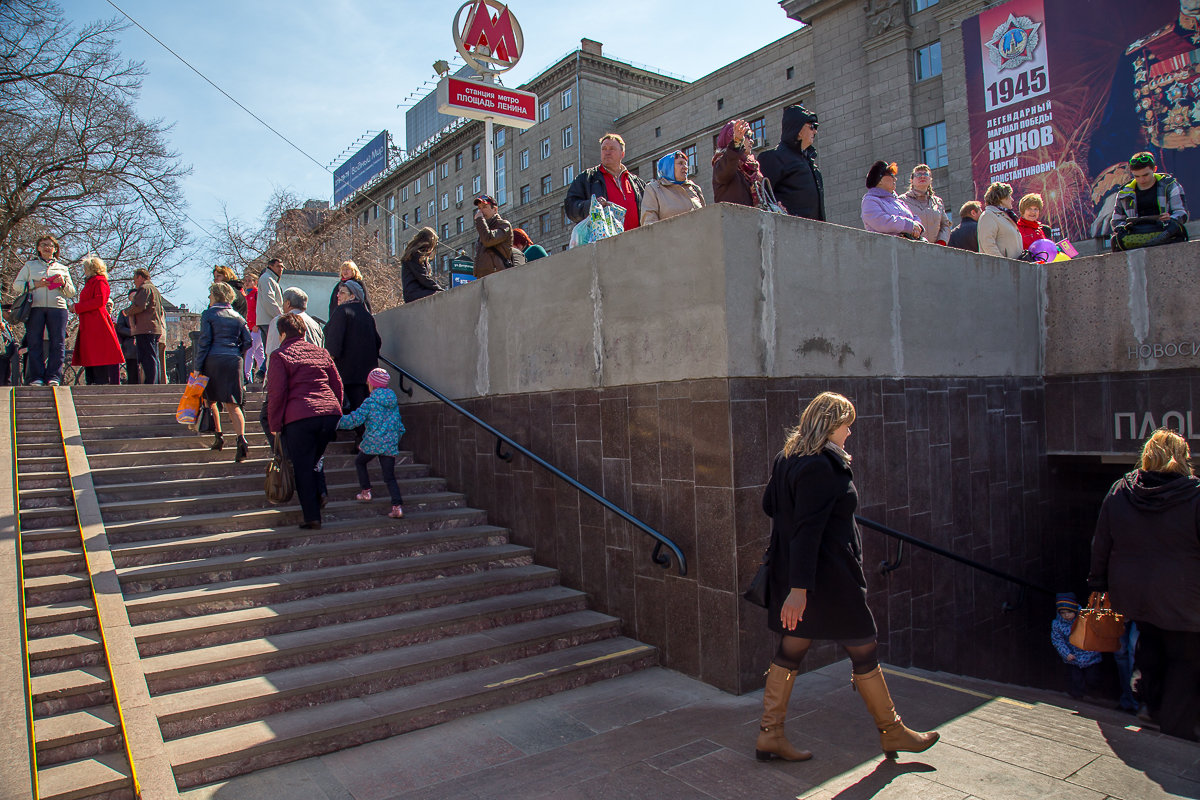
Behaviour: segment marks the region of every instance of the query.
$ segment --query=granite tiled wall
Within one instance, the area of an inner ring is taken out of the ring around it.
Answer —
[[[463,406],[675,540],[690,561],[686,577],[652,564],[650,538],[519,455],[510,464],[495,458],[495,439],[439,402],[405,406],[406,445],[468,496],[470,504],[487,509],[493,523],[511,528],[513,541],[534,547],[537,562],[559,568],[566,584],[588,592],[595,608],[622,618],[627,634],[661,648],[663,664],[727,690],[741,693],[758,687],[773,645],[760,610],[740,600],[740,591],[754,573],[770,533],[759,503],[773,457],[807,400],[826,389],[845,393],[860,413],[847,448],[853,454],[862,515],[1036,582],[1048,568],[1040,536],[1047,484],[1041,381],[1033,378],[859,379],[716,379],[463,400]],[[879,627],[883,661],[1015,681],[1046,667],[1044,625],[1050,618],[1044,598],[1030,597],[1017,612],[1001,613],[1001,602],[1018,597],[1006,583],[922,551],[907,550],[902,567],[885,578],[876,569],[894,547],[879,533],[863,530],[870,599]],[[807,666],[813,669],[841,656],[827,644],[812,651]]]
[[[1200,369],[1185,369],[1145,372],[1048,377],[1045,381],[1047,441],[1049,453],[1136,454],[1154,429],[1159,426],[1170,427],[1190,439],[1193,447],[1200,438],[1200,412],[1193,412],[1200,397]]]

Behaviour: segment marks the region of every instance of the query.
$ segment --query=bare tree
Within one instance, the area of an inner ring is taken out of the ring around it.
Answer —
[[[160,120],[142,120],[133,109],[145,71],[140,63],[121,60],[114,36],[125,27],[115,19],[90,23],[76,31],[64,18],[61,8],[50,0],[0,0],[0,280],[6,289],[38,234],[51,231],[63,241],[65,251],[78,255],[93,251],[105,258],[115,278],[125,277],[138,265],[152,269],[159,284],[168,285],[170,273],[180,265],[188,235],[183,225],[184,204],[179,182],[188,172],[164,139],[170,128]]]
[[[251,223],[226,214],[208,248],[214,264],[225,264],[240,273],[260,270],[269,258],[282,258],[290,271],[309,272],[315,271],[338,272],[343,261],[353,260],[363,274],[374,312],[382,311],[400,303],[398,266],[385,258],[384,249],[373,235],[368,236],[356,225],[348,212],[313,201],[302,202],[294,192],[286,189],[276,189],[258,220]]]

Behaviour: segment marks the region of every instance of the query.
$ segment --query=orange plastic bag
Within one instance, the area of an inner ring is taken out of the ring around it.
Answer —
[[[189,375],[186,388],[177,408],[176,416],[177,422],[186,425],[192,425],[196,423],[201,404],[201,397],[208,381],[208,377],[195,372]]]

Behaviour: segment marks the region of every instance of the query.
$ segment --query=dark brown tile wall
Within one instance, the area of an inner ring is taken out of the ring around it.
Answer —
[[[1045,394],[1047,445],[1051,453],[1137,453],[1154,427],[1166,424],[1191,439],[1193,447],[1200,438],[1200,408],[1193,413],[1195,401],[1200,400],[1200,369],[1046,378]],[[1134,414],[1132,436],[1129,416],[1117,416]]]
[[[809,398],[829,388],[853,399],[859,412],[848,447],[853,456],[862,515],[1037,582],[1051,569],[1042,534],[1047,478],[1044,394],[1040,379],[717,379],[467,400],[462,405],[678,542],[689,562],[686,578],[652,564],[649,537],[519,455],[509,464],[494,457],[495,439],[439,403],[405,407],[406,446],[467,495],[471,504],[488,510],[491,522],[511,528],[513,541],[533,547],[537,562],[560,569],[564,583],[588,592],[595,608],[622,618],[627,634],[660,648],[664,664],[731,692],[757,689],[774,645],[761,611],[740,600],[740,591],[753,575],[769,537],[769,522],[759,506],[773,456]],[[1046,598],[1030,597],[1017,612],[1001,613],[1001,602],[1017,598],[1006,583],[923,551],[906,550],[902,566],[884,578],[877,567],[897,549],[883,534],[863,530],[870,603],[880,630],[882,661],[1029,683],[1028,675],[1047,669],[1045,632],[1052,612]],[[806,667],[815,668],[841,657],[835,646],[814,647]]]

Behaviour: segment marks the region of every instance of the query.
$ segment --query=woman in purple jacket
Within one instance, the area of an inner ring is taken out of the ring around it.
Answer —
[[[866,181],[867,192],[863,197],[861,205],[861,215],[864,226],[868,231],[900,236],[915,240],[923,239],[924,229],[916,215],[895,193],[897,169],[896,162],[876,161],[870,169]]]
[[[269,357],[267,382],[269,427],[272,433],[282,433],[285,449],[294,469],[296,492],[304,516],[299,528],[316,529],[321,527],[320,505],[325,483],[323,472],[318,472],[318,466],[327,446],[336,436],[337,425],[342,416],[343,384],[333,360],[325,349],[305,341],[305,322],[295,314],[282,314],[276,324],[282,343]]]

